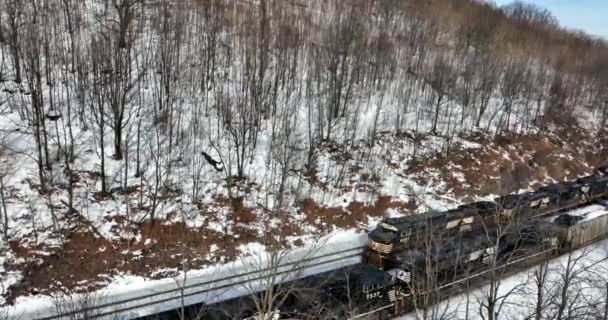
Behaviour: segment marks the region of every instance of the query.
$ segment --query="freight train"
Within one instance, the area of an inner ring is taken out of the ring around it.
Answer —
[[[608,168],[599,168],[596,174],[578,179],[576,181],[550,185],[541,188],[534,192],[506,195],[487,202],[478,202],[461,206],[455,209],[442,212],[432,212],[382,220],[373,231],[369,233],[369,248],[367,256],[367,262],[382,270],[387,270],[391,267],[387,264],[393,254],[406,250],[427,245],[427,238],[431,235],[442,238],[451,238],[465,236],[469,233],[499,225],[506,225],[515,224],[551,215],[588,204],[608,196]]]
[[[583,247],[608,236],[608,201],[603,200],[596,203],[544,219],[523,223],[509,230],[500,230],[500,226],[469,233],[461,237],[445,242],[432,243],[427,247],[404,250],[391,256],[392,269],[385,272],[392,277],[383,284],[377,284],[372,294],[367,293],[367,299],[376,299],[373,305],[386,305],[403,306],[406,297],[413,298],[412,292],[420,292],[462,281],[471,275],[480,273],[519,260],[527,261],[529,257],[545,260],[560,254]]]
[[[436,286],[453,283],[469,275],[489,270],[491,265],[498,266],[532,257],[546,259],[608,237],[608,185],[608,170],[602,168],[594,175],[580,178],[573,182],[546,186],[532,193],[499,197],[493,202],[478,202],[444,212],[434,212],[394,219],[385,219],[369,235],[370,241],[367,256],[368,264],[390,275],[390,280],[383,283],[363,288],[364,298],[377,300],[374,305],[391,304],[400,305],[408,294],[429,285],[429,275]]]

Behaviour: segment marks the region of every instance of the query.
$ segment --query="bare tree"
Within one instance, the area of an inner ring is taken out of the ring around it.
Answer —
[[[536,320],[542,320],[548,306],[550,290],[548,287],[548,283],[549,273],[550,268],[549,261],[542,261],[538,266],[534,268],[532,282],[534,286],[536,293],[534,305],[534,309],[533,318]]]
[[[249,271],[255,271],[252,275],[247,277],[249,281],[242,285],[245,290],[252,292],[249,298],[257,315],[255,319],[264,320],[273,320],[274,314],[285,306],[286,301],[298,292],[311,289],[302,286],[296,280],[302,278],[314,257],[324,245],[325,239],[312,239],[305,248],[299,248],[291,251],[281,245],[285,243],[288,233],[279,228],[280,231],[266,232],[262,242],[267,249],[263,252],[245,252],[240,260],[244,268]]]
[[[441,55],[436,58],[433,68],[432,77],[428,82],[428,83],[433,90],[434,101],[433,106],[434,109],[433,114],[433,119],[431,131],[434,135],[438,133],[437,129],[440,113],[445,102],[445,100],[450,98],[452,88],[453,88],[455,80],[448,57]]]
[[[92,121],[97,129],[96,139],[99,144],[99,148],[98,152],[101,166],[100,170],[101,184],[101,193],[107,193],[108,189],[106,183],[105,156],[105,142],[106,110],[108,102],[106,89],[106,84],[108,80],[106,76],[107,71],[104,67],[102,55],[107,54],[107,50],[103,38],[100,38],[91,40],[91,52],[99,53],[93,57],[91,65],[91,87],[88,91],[90,95],[90,105]]]
[[[32,21],[27,24],[26,32],[28,40],[27,44],[23,49],[25,53],[25,70],[31,101],[31,110],[29,114],[29,121],[34,129],[34,138],[36,143],[37,155],[38,174],[42,190],[46,190],[47,184],[45,174],[45,170],[51,171],[51,163],[49,153],[47,132],[45,120],[43,91],[42,74],[42,67],[41,63],[43,53],[40,47],[41,42],[40,35],[40,27],[36,20],[38,19],[37,15],[37,11],[34,11],[31,17]]]
[[[21,83],[22,79],[21,70],[21,36],[20,31],[25,23],[24,18],[24,1],[14,0],[10,0],[3,2],[3,10],[6,15],[5,22],[8,25],[4,29],[7,31],[8,35],[6,39],[10,47],[10,51],[12,58],[12,63],[15,77],[14,79],[16,83]]]
[[[499,203],[495,216],[500,222],[496,226],[490,227],[483,223],[483,231],[487,239],[492,246],[485,250],[485,256],[483,262],[487,269],[484,278],[487,284],[481,295],[479,303],[479,314],[482,319],[487,320],[496,320],[500,315],[509,298],[524,289],[526,283],[521,283],[504,292],[501,288],[505,276],[508,269],[503,266],[510,262],[512,258],[527,254],[525,248],[520,249],[518,245],[520,238],[520,221],[507,216],[506,218],[501,215],[504,203]],[[500,253],[505,241],[508,241],[512,248],[504,254]]]
[[[589,273],[599,264],[607,260],[607,257],[597,259],[591,258],[591,253],[596,247],[592,245],[581,249],[577,251],[572,251],[567,254],[564,261],[558,265],[557,274],[556,279],[551,279],[554,289],[549,302],[551,308],[547,312],[548,318],[557,320],[570,319],[575,319],[579,317],[584,317],[587,313],[588,305],[585,304],[585,295],[588,285],[585,280]]]
[[[359,49],[365,36],[365,29],[360,18],[358,10],[355,6],[350,6],[344,1],[335,1],[331,13],[334,17],[330,18],[331,24],[325,40],[326,46],[323,50],[323,60],[319,61],[327,72],[327,79],[322,80],[323,90],[327,92],[325,103],[327,107],[325,112],[319,109],[319,114],[325,116],[326,126],[324,140],[330,140],[332,131],[332,127],[339,117],[345,116],[355,91],[355,82],[360,68]]]
[[[182,56],[183,38],[186,34],[186,30],[185,26],[189,23],[185,2],[165,2],[159,6],[158,46],[155,59],[158,63],[154,81],[155,87],[155,113],[158,120],[164,122],[165,133],[169,136],[169,153],[174,143],[179,143],[179,134],[175,136],[174,131],[180,132],[180,121],[175,121],[175,115],[181,120],[181,112],[176,104],[179,100],[181,86],[179,81],[182,77]],[[175,128],[177,124],[177,131]]]
[[[138,12],[143,4],[143,0],[112,0],[115,13],[115,19],[110,20],[109,33],[103,36],[108,40],[104,43],[108,52],[101,61],[108,79],[105,83],[108,101],[108,121],[114,134],[114,159],[121,160],[123,156],[122,144],[123,130],[128,124],[131,118],[137,112],[136,108],[128,108],[134,95],[133,91],[146,73],[140,68],[134,68],[135,46],[139,32],[136,25]]]
[[[103,296],[96,292],[88,292],[76,295],[68,294],[60,295],[54,298],[54,305],[56,313],[62,315],[62,319],[75,320],[82,320],[95,319],[100,312],[92,309],[103,300]]]
[[[9,227],[8,218],[8,213],[5,196],[4,174],[3,172],[0,176],[0,194],[1,208],[3,212],[1,212],[2,220],[3,239],[5,242],[8,241],[8,231]]]
[[[150,206],[148,212],[150,221],[151,220],[154,224],[157,210],[161,202],[161,192],[167,187],[164,183],[168,175],[167,167],[170,161],[169,156],[167,153],[168,138],[161,133],[162,129],[156,126],[147,132],[147,148],[150,161],[149,160],[143,169],[142,178],[144,182],[150,202]]]

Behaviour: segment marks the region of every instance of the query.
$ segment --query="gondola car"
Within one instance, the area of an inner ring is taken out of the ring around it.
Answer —
[[[608,235],[608,201],[602,201],[601,203],[592,205],[565,213],[557,217],[554,222],[560,229],[559,233],[560,249],[566,251],[579,248],[604,238]]]

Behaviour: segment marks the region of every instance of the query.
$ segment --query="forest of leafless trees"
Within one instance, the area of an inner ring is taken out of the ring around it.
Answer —
[[[57,189],[62,191],[61,202],[69,213],[83,208],[78,198],[88,198],[91,193],[124,195],[123,203],[146,213],[131,220],[155,221],[168,194],[184,196],[194,205],[217,185],[208,172],[216,172],[227,186],[228,199],[241,198],[249,180],[262,185],[263,195],[255,205],[269,212],[287,211],[303,198],[301,179],[313,179],[323,147],[340,146],[364,167],[380,133],[413,140],[412,159],[419,155],[420,135],[436,137],[446,155],[461,133],[483,131],[490,135],[537,133],[557,126],[590,125],[600,134],[608,122],[608,46],[605,40],[562,29],[549,11],[519,2],[502,8],[475,0],[333,0],[317,1],[271,0],[242,1],[232,0],[2,0],[0,10],[0,121],[17,129],[0,131],[0,156],[14,156],[32,164],[30,185],[42,195],[50,210],[53,230],[63,218],[57,208]],[[9,238],[5,182],[16,178],[20,164],[10,162],[0,170],[4,238]],[[349,169],[343,160],[328,177],[321,183],[338,187]],[[93,171],[96,181],[83,191],[80,175]],[[580,114],[591,115],[592,122],[579,118]],[[125,205],[128,217],[133,208]]]
[[[194,182],[202,159],[212,160],[229,177],[246,177],[262,132],[269,133],[267,166],[278,176],[274,194],[285,193],[285,179],[292,171],[312,167],[318,146],[325,141],[352,142],[365,121],[365,138],[371,145],[378,130],[426,132],[449,139],[462,131],[480,129],[499,134],[503,132],[524,132],[532,127],[544,128],[547,119],[564,123],[575,121],[576,108],[587,107],[605,124],[608,120],[608,44],[585,34],[563,30],[548,11],[519,2],[503,8],[472,0],[338,0],[316,1],[276,0],[241,1],[221,0],[156,1],[150,0],[3,0],[0,18],[0,78],[5,86],[3,104],[29,124],[36,145],[31,154],[36,161],[42,190],[52,183],[53,163],[60,163],[69,177],[78,140],[75,132],[90,131],[96,138],[102,192],[109,192],[106,164],[108,158],[130,164],[134,172],[125,167],[124,176],[140,176],[152,200],[172,173],[177,159],[186,159]],[[360,119],[365,104],[375,105],[371,119]],[[380,113],[391,107],[390,121],[380,121]],[[305,159],[295,168],[293,159]]]
[[[125,203],[137,202],[146,211],[144,219],[156,220],[161,202],[171,192],[184,192],[193,203],[206,194],[205,167],[211,165],[230,186],[257,174],[265,189],[266,202],[257,204],[268,212],[290,206],[299,191],[289,179],[314,174],[321,147],[331,143],[349,147],[362,140],[368,148],[355,158],[364,158],[380,132],[416,138],[420,133],[444,140],[442,150],[449,154],[452,142],[463,132],[482,131],[490,135],[542,132],[556,126],[579,126],[581,110],[591,115],[599,135],[608,125],[608,43],[580,32],[565,30],[547,10],[518,2],[502,8],[477,0],[0,0],[0,121],[10,112],[26,127],[27,148],[16,150],[10,138],[15,133],[0,128],[0,157],[15,153],[35,163],[36,188],[49,204],[54,229],[63,216],[54,210],[51,189],[65,189],[67,213],[75,211],[77,172],[90,168],[84,159],[94,158],[98,194],[124,194]],[[567,312],[578,312],[568,298],[575,277],[581,286],[586,280],[606,291],[605,279],[581,280],[578,273],[563,271],[564,279],[549,290],[545,287],[547,269],[540,265],[534,275],[539,287],[535,319],[550,319],[541,315],[550,310],[556,319],[568,319]],[[19,165],[3,165],[0,169],[0,209],[3,238],[9,239],[9,211],[5,202],[10,186],[4,183]],[[492,314],[502,298],[489,289],[484,314]],[[592,303],[601,319],[608,319],[607,295]],[[444,297],[430,297],[418,307],[425,310]],[[271,306],[257,305],[261,311],[269,312],[276,301],[262,296]],[[254,172],[261,157],[266,175]],[[134,180],[139,187],[137,193],[128,193]],[[435,285],[431,276],[426,285]]]

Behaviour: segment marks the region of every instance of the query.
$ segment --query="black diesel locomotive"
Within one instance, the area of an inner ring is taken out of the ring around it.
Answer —
[[[367,262],[382,270],[390,269],[391,256],[396,253],[426,245],[428,236],[445,239],[464,236],[469,233],[477,230],[490,228],[494,226],[528,221],[535,218],[539,218],[584,205],[608,196],[608,170],[601,168],[593,175],[577,179],[576,181],[546,186],[541,188],[535,192],[508,195],[496,198],[493,202],[478,202],[461,206],[455,209],[443,212],[431,212],[396,218],[383,219],[374,230],[369,233],[369,249],[367,255]]]
[[[391,280],[376,286],[383,291],[368,298],[379,299],[382,303],[392,302],[396,309],[415,297],[407,293],[422,292],[454,283],[496,267],[520,261],[524,263],[533,258],[537,261],[548,259],[558,254],[583,247],[591,243],[608,237],[608,202],[606,200],[545,219],[512,225],[504,229],[500,226],[471,232],[446,242],[430,242],[429,246],[405,250],[391,255],[388,262],[393,268],[385,272],[391,276]],[[429,287],[429,276],[432,280],[433,287]]]

